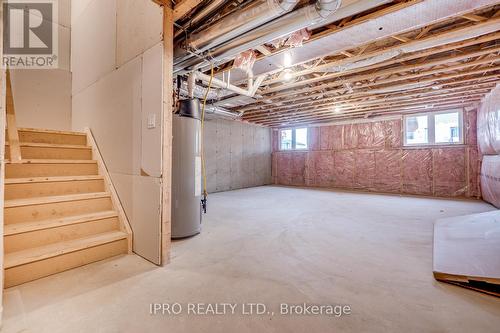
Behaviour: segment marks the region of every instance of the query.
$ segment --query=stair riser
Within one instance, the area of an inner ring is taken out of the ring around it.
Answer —
[[[69,181],[61,182],[47,182],[33,183],[11,184],[5,184],[5,200],[30,198],[52,196],[56,196],[72,194],[77,194],[97,192],[104,192],[104,182],[101,178],[100,180]]]
[[[18,178],[41,177],[73,176],[86,175],[97,175],[98,170],[96,163],[82,164],[31,164],[6,164],[5,175],[6,178]]]
[[[55,228],[33,231],[15,235],[5,236],[4,239],[4,245],[5,253],[9,253],[37,247],[52,244],[63,241],[67,241],[96,234],[115,230],[119,230],[119,222],[117,217],[111,218],[63,226]]]
[[[19,223],[24,222],[38,221],[52,219],[61,218],[75,215],[79,215],[104,211],[112,210],[111,200],[109,197],[101,198],[83,200],[79,200],[64,202],[53,203],[16,207],[4,208],[4,218],[5,224]]]
[[[19,130],[19,134],[20,142],[42,143],[53,144],[61,144],[82,145],[87,145],[87,140],[85,135],[64,134],[54,133],[35,132]]]
[[[65,271],[77,267],[118,255],[127,253],[127,248],[128,244],[126,239],[74,252],[43,260],[37,261],[22,265],[6,269],[4,286],[7,288],[38,279],[47,276]]]
[[[50,159],[73,160],[92,160],[92,153],[91,149],[60,148],[48,147],[29,147],[25,146],[21,148],[21,155],[23,159]],[[10,151],[8,146],[6,146],[5,153],[6,158],[10,160]]]

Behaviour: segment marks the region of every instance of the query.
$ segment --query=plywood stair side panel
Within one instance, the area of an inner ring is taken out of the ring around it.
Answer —
[[[4,205],[4,229],[5,287],[10,287],[120,254],[130,253],[131,249],[132,233],[94,140],[86,133],[32,129],[18,129],[21,143],[21,163],[12,163],[6,158],[5,200]]]

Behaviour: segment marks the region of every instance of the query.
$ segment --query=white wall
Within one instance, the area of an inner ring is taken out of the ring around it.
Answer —
[[[162,95],[163,88],[162,77],[162,9],[152,1],[142,0],[73,0],[72,12],[71,67],[73,75],[72,88],[72,128],[77,131],[89,126],[93,132],[132,227],[134,235],[134,252],[156,263],[160,260],[161,167],[162,144],[161,137]],[[156,128],[147,129],[147,118],[153,114],[156,118]]]
[[[64,130],[71,130],[71,83],[70,60],[71,4],[71,0],[58,0],[58,17],[54,20],[53,24],[57,26],[59,38],[59,69],[43,70],[12,70],[11,76],[16,114],[16,119],[18,127],[25,127]]]
[[[205,150],[207,174],[207,191],[211,193],[271,184],[272,180],[271,173],[271,130],[267,128],[238,121],[218,119],[207,121],[205,125]]]

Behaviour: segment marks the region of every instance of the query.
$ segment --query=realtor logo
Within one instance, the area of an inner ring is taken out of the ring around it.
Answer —
[[[58,67],[58,59],[57,55],[58,47],[58,32],[57,25],[53,19],[57,19],[57,0],[10,0],[7,2],[3,2],[3,45],[2,66],[14,69],[49,69]]]

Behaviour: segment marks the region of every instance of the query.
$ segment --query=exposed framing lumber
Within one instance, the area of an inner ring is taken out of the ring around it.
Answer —
[[[323,84],[315,87],[279,94],[279,98],[286,98],[297,94],[308,93],[315,90],[320,90],[336,88],[335,90],[328,91],[328,93],[339,92],[346,92],[350,90],[343,87],[344,88],[337,88],[347,84],[353,84],[360,82],[359,84],[356,85],[356,89],[372,87],[406,80],[407,84],[414,83],[420,83],[433,82],[445,79],[452,79],[457,77],[469,75],[482,74],[500,69],[500,66],[489,67],[473,70],[464,71],[454,74],[435,76],[433,75],[449,72],[454,72],[476,66],[478,64],[487,64],[492,60],[488,59],[484,59],[482,60],[476,61],[440,69],[435,69],[405,76],[404,77],[398,76],[381,79],[378,77],[371,75],[362,75],[337,81],[332,83]],[[419,79],[418,81],[412,82],[408,81],[411,79]],[[499,62],[500,58],[494,60],[495,62]],[[423,80],[422,78],[428,76],[432,76]],[[361,80],[365,82],[361,84]]]
[[[472,105],[489,92],[500,79],[500,57],[499,4],[491,4],[467,13],[463,12],[454,17],[445,17],[434,21],[430,24],[406,31],[361,45],[346,46],[332,51],[329,55],[295,64],[292,69],[294,82],[286,81],[280,68],[268,71],[269,78],[262,84],[253,102],[237,106],[225,105],[224,100],[214,102],[233,111],[243,112],[243,120],[269,126],[278,126],[286,120],[290,123],[318,121],[329,118],[368,117],[377,114],[409,111],[419,108],[430,112],[429,105],[437,107]],[[305,43],[304,48],[310,42],[341,30],[404,8],[419,1],[401,1],[378,9],[366,15],[348,17],[328,27],[315,30],[309,42]],[[259,49],[260,57],[275,56],[284,51],[286,47]],[[332,115],[331,108],[341,107],[342,113]],[[219,71],[228,71],[232,67],[228,64]],[[333,67],[333,72],[327,72]]]
[[[174,22],[178,20],[183,17],[199,5],[202,1],[203,0],[181,0],[176,3],[176,4],[173,10],[173,20]]]
[[[396,102],[388,103],[382,106],[378,106],[374,107],[370,106],[364,107],[355,107],[347,108],[341,113],[343,116],[357,114],[361,113],[365,114],[373,113],[378,111],[385,112],[389,110],[396,109],[414,107],[420,107],[426,108],[431,103],[433,108],[435,105],[439,105],[443,103],[459,102],[466,103],[466,102],[479,101],[488,93],[471,94],[471,95],[454,96],[447,98],[442,98],[437,101],[434,99],[413,99],[416,101]],[[281,122],[284,118],[287,121],[294,121],[298,119],[303,120],[311,119],[311,117],[317,118],[324,115],[328,116],[334,114],[332,110],[325,109],[319,110],[310,110],[313,112],[305,113],[301,113],[297,115],[291,115],[281,118]],[[265,123],[276,120],[271,119],[264,119],[254,122]],[[318,112],[323,111],[325,112]]]
[[[162,265],[167,265],[170,261],[171,239],[171,205],[172,179],[172,124],[173,102],[173,51],[174,29],[173,23],[174,21],[174,12],[170,6],[166,5],[163,8],[163,67],[163,126],[162,171],[162,188],[161,241],[161,251],[160,256]]]
[[[460,85],[457,87],[451,87],[445,88],[444,85],[434,85],[411,91],[404,94],[400,91],[380,95],[371,96],[371,93],[368,91],[346,95],[335,96],[317,100],[288,104],[278,107],[272,107],[245,112],[245,118],[250,119],[253,115],[265,113],[274,113],[285,112],[293,108],[302,108],[312,106],[328,105],[332,107],[346,103],[362,102],[368,99],[370,101],[383,101],[389,98],[396,98],[405,99],[422,95],[431,95],[442,96],[452,92],[459,91],[490,90],[495,87],[496,83],[500,81],[500,77],[498,80],[480,83],[466,84]]]
[[[372,77],[377,77],[399,73],[407,72],[434,66],[443,65],[479,56],[492,54],[500,51],[500,46],[492,49],[483,50],[457,55],[459,56],[450,57],[446,55],[440,59],[418,63],[413,65],[399,66],[395,68],[377,71],[373,74],[368,74]],[[309,79],[286,85],[286,90],[308,84],[325,81],[331,79],[347,75],[354,71],[347,71],[347,73],[341,72],[334,73],[317,78]],[[389,65],[415,59],[415,55],[402,59],[389,61],[385,63],[376,64],[374,65],[359,69],[355,72],[362,72]],[[282,90],[284,87],[278,86],[279,87],[263,90],[264,95]],[[363,78],[358,79],[363,81]]]
[[[16,120],[14,102],[12,85],[11,80],[10,71],[11,70],[7,69],[6,74],[6,116],[8,136],[9,147],[10,155],[10,163],[21,163],[22,159],[21,152],[19,136]]]
[[[393,103],[401,103],[407,101],[410,97],[412,101],[424,100],[431,102],[443,100],[444,98],[455,97],[465,97],[476,94],[486,95],[492,88],[490,85],[490,87],[466,90],[462,89],[460,91],[447,93],[438,92],[434,92],[430,94],[424,94],[420,93],[401,96],[401,94],[390,97],[376,99],[372,100],[364,101],[359,100],[355,101],[341,101],[327,105],[304,106],[299,109],[301,111],[290,112],[294,115],[307,114],[310,110],[315,112],[313,114],[320,114],[320,111],[326,111],[331,112],[335,107],[339,107],[343,111],[354,109],[361,107],[372,107],[374,108],[381,105],[387,106]],[[289,113],[289,109],[284,111],[278,112],[264,113],[256,114],[245,117],[245,120],[254,121],[265,119],[271,119],[285,116]]]

